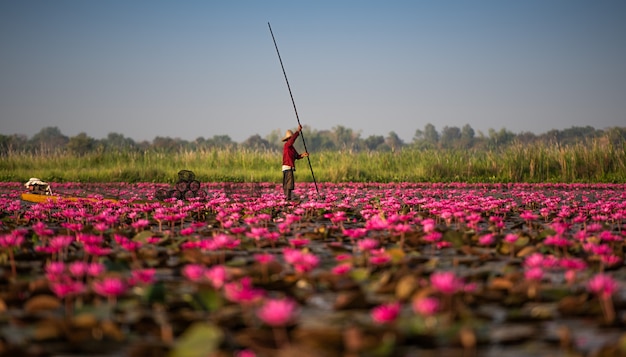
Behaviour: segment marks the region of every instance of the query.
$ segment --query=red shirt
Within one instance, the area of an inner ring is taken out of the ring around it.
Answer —
[[[282,165],[289,166],[293,168],[295,167],[295,160],[300,159],[300,154],[296,150],[293,145],[295,141],[299,135],[299,131],[296,131],[285,143],[283,149],[283,156]]]

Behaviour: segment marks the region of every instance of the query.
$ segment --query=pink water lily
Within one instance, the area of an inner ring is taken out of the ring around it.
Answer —
[[[236,303],[245,304],[250,304],[261,299],[265,294],[263,290],[256,288],[252,285],[252,281],[250,277],[245,277],[237,281],[230,282],[225,284],[223,288],[224,292],[224,296],[229,300]]]
[[[216,289],[222,288],[229,278],[228,272],[223,265],[217,265],[204,270],[204,276],[211,285]]]
[[[182,269],[181,272],[183,276],[191,281],[196,282],[202,279],[204,276],[206,268],[202,265],[198,264],[187,264],[189,265],[185,265]]]
[[[618,288],[618,284],[616,280],[612,276],[604,274],[596,274],[588,281],[587,286],[590,291],[596,294],[602,298],[609,298],[616,292]]]
[[[341,263],[332,268],[331,271],[334,275],[344,275],[351,271],[352,267],[352,264],[348,263]]]
[[[424,297],[416,299],[412,302],[412,307],[413,311],[423,316],[431,316],[437,313],[440,307],[440,304],[438,299],[434,297]]]
[[[127,290],[127,286],[122,278],[112,277],[106,277],[101,280],[95,281],[92,285],[95,292],[103,296],[117,296],[123,294]]]
[[[257,316],[265,323],[271,326],[277,327],[280,326],[284,326],[295,318],[297,311],[297,305],[293,300],[286,298],[281,299],[267,299],[257,311]]]
[[[567,292],[585,314],[564,310],[568,319],[590,323],[599,303],[607,336],[618,330],[624,310],[619,277],[623,272],[626,203],[625,184],[593,185],[587,184],[351,183],[324,185],[324,196],[317,198],[313,186],[303,181],[299,196],[308,198],[297,205],[284,205],[274,183],[260,184],[254,195],[235,187],[230,192],[224,183],[206,184],[206,195],[202,199],[144,202],[153,198],[155,185],[116,186],[110,193],[127,197],[117,202],[98,201],[52,202],[28,205],[0,196],[0,209],[7,213],[0,223],[1,236],[16,235],[21,244],[5,240],[7,303],[12,310],[47,287],[66,304],[77,302],[88,308],[98,303],[100,295],[114,303],[118,298],[138,299],[140,293],[152,303],[164,285],[165,300],[184,305],[185,312],[234,336],[230,326],[256,337],[270,330],[277,335],[276,349],[285,347],[291,333],[298,334],[307,329],[310,316],[360,314],[370,318],[349,326],[328,320],[328,329],[340,327],[344,352],[358,354],[359,348],[348,344],[366,340],[349,334],[373,333],[377,342],[381,331],[400,338],[393,341],[402,352],[415,333],[431,335],[443,345],[442,331],[473,329],[474,320],[484,318],[482,304],[488,302],[497,311],[510,309],[510,301],[525,308],[541,302],[556,306],[561,292]],[[164,343],[174,343],[170,309],[143,303],[116,306],[116,324],[125,323],[132,305],[148,310],[141,312],[156,319]],[[268,301],[288,299],[280,296],[291,296],[296,306],[294,315],[273,306]],[[222,310],[195,311],[195,302],[208,299]],[[14,253],[18,272],[17,279],[8,276],[9,253]],[[593,348],[576,343],[568,345],[573,353],[593,353]],[[300,307],[306,315],[306,327],[291,329],[299,320]],[[222,341],[220,352],[234,354],[229,341]],[[259,314],[266,302],[274,315]],[[491,342],[483,335],[477,335],[488,349]],[[235,350],[250,347],[238,340]],[[539,293],[540,289],[554,289],[555,294]],[[561,321],[561,317],[553,317],[549,323]]]
[[[445,272],[434,272],[430,277],[430,282],[433,288],[438,291],[444,294],[449,295],[454,294],[458,292],[463,290],[464,285],[463,281],[459,278],[452,272],[447,271]]]
[[[9,234],[1,235],[0,238],[0,247],[7,251],[9,255],[11,266],[11,271],[13,276],[17,276],[17,270],[15,262],[13,250],[21,246],[24,241],[24,237],[25,233],[20,230],[15,230]]]
[[[143,269],[137,269],[131,271],[131,279],[129,279],[129,285],[145,285],[153,283],[155,281],[156,269],[152,268],[145,268]]]
[[[398,316],[400,312],[401,304],[398,302],[392,302],[376,306],[371,310],[370,314],[374,322],[380,324],[384,324],[394,322]]]
[[[68,297],[66,296],[71,296],[80,294],[85,291],[86,288],[84,284],[81,282],[69,279],[63,279],[58,281],[54,281],[50,283],[50,288],[53,293],[58,297],[62,299]]]
[[[605,322],[611,323],[616,319],[615,310],[612,299],[613,294],[617,291],[619,286],[616,280],[612,276],[602,273],[594,275],[588,282],[587,285],[588,290],[597,295],[601,306]]]

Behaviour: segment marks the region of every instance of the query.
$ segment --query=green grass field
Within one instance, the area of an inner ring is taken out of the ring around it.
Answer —
[[[512,145],[498,151],[480,150],[404,149],[397,152],[360,152],[356,153],[345,151],[313,152],[309,159],[317,182],[572,182],[626,183],[626,147],[616,147],[598,140],[587,144],[578,144],[566,147],[542,144],[524,145]],[[42,155],[15,153],[0,158],[0,181],[25,181],[34,176],[51,182],[176,182],[178,171],[185,169],[193,171],[201,182],[277,182],[281,180],[280,167],[281,153],[273,151],[264,151],[216,149],[167,153],[152,151],[139,152],[91,153],[79,157],[65,153]],[[298,161],[297,180],[303,182],[314,181],[307,159]]]

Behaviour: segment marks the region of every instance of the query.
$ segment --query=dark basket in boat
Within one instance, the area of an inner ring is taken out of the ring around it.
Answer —
[[[169,190],[162,188],[161,189],[157,189],[157,190],[155,193],[155,198],[162,201],[166,199],[171,197]]]
[[[195,175],[192,171],[188,170],[182,170],[178,172],[178,175],[179,181],[185,181],[189,182],[195,180]]]
[[[195,197],[196,197],[196,192],[194,191],[189,190],[184,193],[184,198],[187,200],[189,200]]]
[[[184,197],[184,191],[174,190],[172,197],[177,198],[175,199],[182,200]]]
[[[201,185],[201,184],[198,180],[194,180],[190,182],[189,183],[189,189],[193,191],[198,191],[200,189]]]
[[[180,180],[175,184],[176,189],[179,191],[184,192],[188,190],[189,188],[189,183],[188,181]]]

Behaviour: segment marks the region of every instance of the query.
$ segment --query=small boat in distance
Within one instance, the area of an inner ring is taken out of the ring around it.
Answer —
[[[81,201],[86,201],[97,202],[101,201],[118,202],[117,199],[108,198],[86,197],[73,197],[69,196],[67,197],[56,195],[46,195],[27,192],[29,193],[22,193],[20,198],[25,201],[35,203],[42,203],[52,201],[52,202],[65,201],[72,201],[76,202]]]

